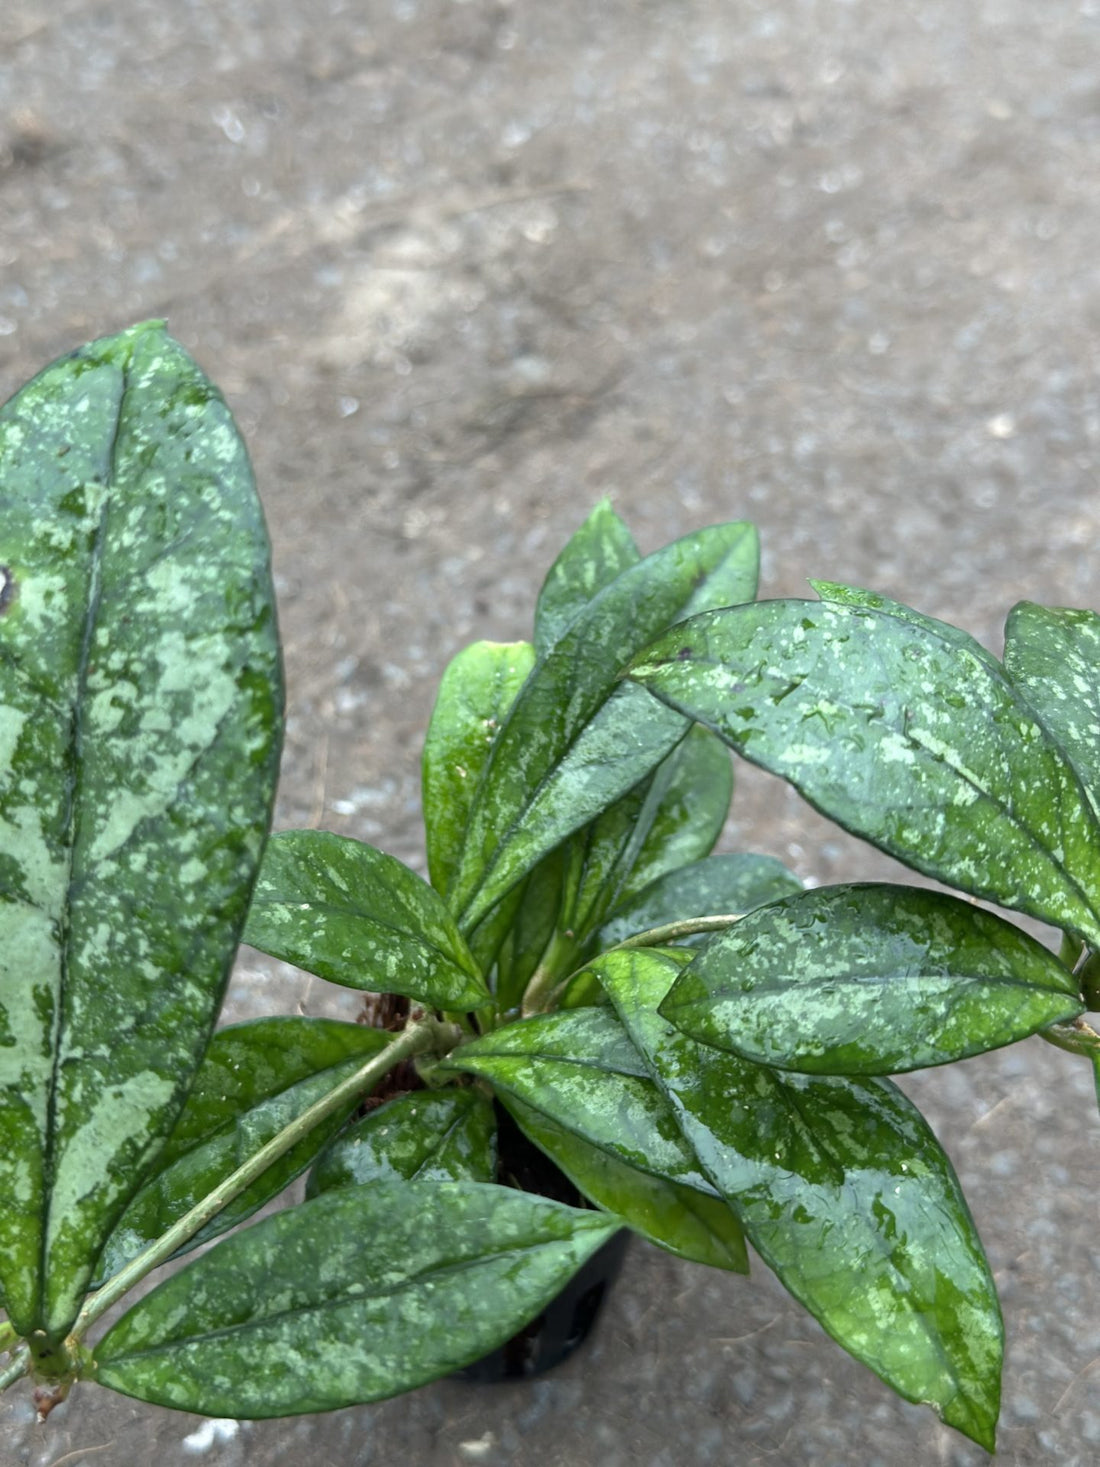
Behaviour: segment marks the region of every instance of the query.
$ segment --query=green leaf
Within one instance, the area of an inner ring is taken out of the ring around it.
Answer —
[[[418,1090],[391,1100],[373,1110],[343,1133],[315,1164],[307,1184],[308,1197],[333,1189],[380,1180],[461,1181],[491,1182],[497,1177],[496,1123],[491,1100],[478,1090],[449,1088],[441,1091]]]
[[[624,899],[637,893],[668,872],[694,862],[710,854],[721,833],[729,812],[733,789],[733,772],[729,751],[711,731],[695,724],[667,761],[668,781],[659,805],[619,897]]]
[[[626,1028],[676,1112],[682,1129],[709,1177],[739,1213],[748,1238],[788,1289],[841,1345],[908,1400],[931,1404],[945,1421],[992,1451],[999,1403],[1003,1332],[994,1283],[954,1171],[920,1114],[890,1081],[790,1075],[700,1045],[673,1028],[656,1011],[678,969],[650,953],[615,952],[595,963]]]
[[[547,652],[595,595],[625,570],[639,561],[640,555],[629,531],[606,499],[599,503],[585,522],[566,544],[547,575],[537,601],[535,615],[535,644],[539,657]]]
[[[616,688],[534,793],[496,856],[465,921],[477,919],[548,853],[576,831],[601,815],[627,792],[643,781],[683,738],[689,727],[687,719],[668,709],[635,684],[623,684]]]
[[[448,895],[460,866],[471,804],[495,734],[533,667],[536,653],[528,642],[505,644],[482,641],[467,647],[450,662],[442,678],[426,737],[422,758],[422,802],[426,829],[428,868],[433,886],[444,896]]]
[[[222,1027],[213,1034],[181,1113],[155,1164],[158,1172],[237,1120],[260,1102],[353,1056],[360,1062],[385,1048],[393,1036],[383,1031],[335,1019],[286,1015],[265,1017]]]
[[[659,1011],[679,1029],[700,1042],[764,1064],[816,1074],[882,1075],[945,1063],[1007,1044],[1084,1011],[1073,977],[1051,952],[1004,919],[945,894],[885,884],[854,884],[799,893],[754,912],[717,938],[681,973]]]
[[[505,1012],[519,1005],[527,985],[554,937],[562,905],[564,875],[569,852],[560,847],[546,856],[530,874],[521,888],[523,894],[497,958],[495,993],[497,1008]]]
[[[1073,765],[1096,813],[1100,816],[1100,617],[1094,611],[1044,607],[1023,601],[1009,613],[1005,637],[1005,664],[1009,677],[1023,693]]]
[[[801,890],[801,881],[773,857],[747,854],[712,855],[659,877],[616,910],[599,933],[600,948],[612,947],[635,935],[672,922],[710,915],[739,914]]]
[[[735,1213],[723,1199],[644,1173],[547,1119],[543,1114],[510,1096],[507,1107],[530,1140],[544,1151],[586,1197],[598,1206],[619,1216],[632,1230],[675,1255],[713,1267],[748,1274],[749,1262],[742,1228]]]
[[[471,806],[461,866],[448,896],[468,931],[544,853],[636,785],[674,745],[684,726],[655,714],[651,705],[624,691],[611,700],[623,665],[661,629],[706,605],[725,604],[755,594],[758,552],[755,530],[742,522],[696,532],[627,569],[590,601],[528,678],[495,739]],[[566,776],[556,773],[568,757],[572,762]]]
[[[1093,942],[1100,941],[1100,828],[1067,757],[993,659],[908,608],[829,602],[780,601],[711,612],[659,639],[630,673],[679,710],[713,728],[746,757],[789,780],[819,810],[916,869],[966,891],[1030,914]]]
[[[397,859],[356,840],[321,831],[289,831],[272,836],[265,851],[244,935],[250,945],[324,978],[357,989],[401,994],[444,1010],[473,1009],[492,1001],[477,966],[440,895]]]
[[[650,1076],[648,1067],[615,1014],[603,1005],[542,1015],[504,1026],[456,1049],[436,1067],[438,1073],[471,1073],[487,1079],[510,1102],[516,1100],[631,1167],[667,1181],[681,1183],[712,1196],[717,1194],[681,1134],[674,1112]]]
[[[98,1268],[101,1280],[108,1279],[200,1202],[258,1150],[390,1042],[393,1036],[361,1025],[328,1019],[266,1018],[221,1031],[212,1039],[213,1060],[209,1052],[176,1128],[158,1160],[156,1174],[137,1192],[108,1240]],[[201,1229],[178,1251],[183,1254],[245,1220],[279,1193],[310,1164],[354,1110],[359,1101],[353,1097],[343,1109],[315,1127]],[[259,1055],[264,1040],[271,1042],[267,1054]]]
[[[261,1418],[327,1410],[392,1396],[457,1370],[488,1354],[536,1316],[619,1225],[604,1216],[491,1185],[469,1183],[385,1181],[333,1190],[233,1235],[158,1286],[110,1330],[95,1350],[99,1383],[140,1399],[216,1417]]]
[[[73,1321],[102,1244],[171,1128],[213,1026],[243,921],[270,813],[280,743],[282,684],[266,536],[245,450],[220,394],[157,322],[86,346],[48,368],[0,410],[0,950],[0,1269],[8,1310],[21,1335],[39,1329],[59,1340]]]

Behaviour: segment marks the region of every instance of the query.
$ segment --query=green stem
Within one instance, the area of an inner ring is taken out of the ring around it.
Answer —
[[[152,1270],[164,1262],[307,1133],[361,1093],[370,1090],[401,1061],[433,1048],[453,1047],[462,1035],[458,1028],[430,1018],[406,1028],[383,1050],[296,1118],[98,1290],[88,1298],[73,1327],[70,1338],[78,1339],[102,1314]]]
[[[550,996],[557,988],[562,978],[564,964],[574,962],[578,945],[571,934],[556,932],[528,984],[523,995],[521,1006],[521,1017],[528,1017],[545,1009]]]
[[[741,919],[744,913],[713,915],[667,923],[628,938],[606,951],[613,951],[643,947],[655,947],[677,942],[688,936],[723,931]]]
[[[725,930],[741,919],[744,913],[711,915],[668,923],[634,935],[607,949],[597,956],[603,956],[610,952],[646,947],[656,947],[673,943],[689,936]],[[552,986],[549,992],[540,995],[543,1010],[549,1011],[554,1008],[560,996],[581,970],[577,969]],[[524,1017],[535,1010],[529,1007],[526,995],[523,1010]],[[536,974],[528,988],[529,996],[535,983]]]
[[[1039,1031],[1039,1036],[1054,1046],[1071,1053],[1078,1054],[1094,1059],[1100,1058],[1100,1036],[1088,1023],[1079,1018],[1069,1023],[1058,1023]]]

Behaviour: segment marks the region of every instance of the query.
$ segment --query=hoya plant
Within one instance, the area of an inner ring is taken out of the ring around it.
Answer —
[[[55,362],[0,411],[0,1258],[2,1386],[30,1376],[44,1414],[80,1379],[165,1406],[232,1418],[289,1415],[378,1400],[471,1365],[515,1335],[623,1227],[691,1262],[747,1274],[753,1249],[835,1340],[902,1395],[993,1450],[1004,1334],[992,1276],[953,1168],[926,1122],[889,1075],[958,1059],[1036,1034],[1100,1064],[1100,1040],[1082,1019],[1100,984],[1100,617],[1022,604],[1010,614],[1002,663],[962,632],[870,593],[822,583],[816,601],[756,602],[758,540],[744,521],[699,530],[644,558],[611,506],[602,503],[559,553],[537,597],[531,640],[468,646],[446,667],[422,753],[427,880],[380,849],[322,830],[267,834],[279,748],[281,671],[265,534],[244,450],[220,395],[159,323],[147,323]],[[999,914],[943,891],[870,883],[811,889],[766,855],[712,854],[732,798],[730,747],[789,780],[823,812],[929,877],[1058,929],[1057,953]],[[279,1014],[216,1029],[227,976],[241,936],[264,952],[368,995],[366,1024]],[[561,1185],[534,1191],[517,1144],[547,1158]],[[115,1305],[155,1268],[183,1260],[119,1317]],[[305,1197],[251,1219],[305,1172]]]

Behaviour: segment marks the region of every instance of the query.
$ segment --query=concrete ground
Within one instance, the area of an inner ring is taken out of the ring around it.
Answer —
[[[1088,0],[615,0],[532,5],[519,0],[6,0],[0,11],[0,397],[61,351],[145,317],[162,316],[226,391],[251,446],[274,540],[289,677],[290,720],[278,825],[326,825],[421,863],[417,770],[421,734],[443,664],[467,640],[525,635],[541,574],[596,499],[609,493],[646,549],[719,518],[754,517],[765,539],[763,594],[798,594],[810,575],[874,587],[965,626],[997,650],[1004,613],[1017,598],[1081,606],[1100,601],[1100,2]],[[700,1271],[637,1243],[592,1349],[539,1383],[491,1389],[443,1383],[384,1405],[285,1422],[212,1424],[82,1388],[41,1427],[22,1392],[0,1405],[0,1467],[187,1465],[666,1467],[726,1462],[745,1467],[971,1467],[985,1456],[847,1360],[758,1264],[752,1281]],[[1080,1467],[1100,1459],[1100,1123],[1086,1066],[1037,1042],[909,1082],[958,1166],[1002,1291],[1008,1340],[999,1463]],[[886,861],[834,833],[779,784],[746,770],[723,848],[772,851],[818,882],[893,872]],[[246,954],[229,1005],[233,1018],[289,1010],[347,1013],[342,994]]]

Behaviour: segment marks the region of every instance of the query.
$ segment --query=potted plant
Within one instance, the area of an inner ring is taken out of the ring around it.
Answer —
[[[698,1263],[747,1273],[747,1241],[839,1343],[899,1391],[992,1451],[1004,1334],[992,1277],[954,1171],[925,1121],[887,1076],[1040,1035],[1095,1062],[1100,1042],[1080,1016],[1094,997],[1100,929],[1099,621],[1092,613],[1016,608],[1002,665],[962,632],[868,593],[821,583],[818,601],[756,602],[757,536],[743,521],[704,529],[643,558],[610,506],[600,505],[557,557],[537,598],[532,641],[467,647],[446,669],[426,737],[422,777],[429,882],[379,849],[322,831],[267,832],[279,745],[281,683],[266,541],[243,448],[219,394],[157,323],[147,323],[53,364],[0,412],[0,819],[3,823],[0,997],[0,1256],[6,1385],[32,1375],[44,1413],[80,1378],[153,1402],[223,1417],[278,1416],[380,1399],[466,1367],[506,1345],[623,1227]],[[730,802],[729,746],[789,779],[825,813],[931,877],[1058,927],[1058,955],[1001,916],[944,892],[871,883],[810,890],[770,857],[712,854]],[[371,1025],[281,1016],[213,1029],[240,936],[329,980],[376,994]],[[104,1312],[158,1265],[237,1227],[307,1169],[306,1199],[232,1233],[167,1277],[90,1344]],[[569,1200],[539,1195],[514,1157],[516,1136],[533,1145],[576,1190]]]

